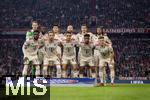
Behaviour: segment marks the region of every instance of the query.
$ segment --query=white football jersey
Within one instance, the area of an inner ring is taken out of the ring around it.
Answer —
[[[58,55],[56,54],[61,54],[61,48],[59,46],[59,41],[55,39],[54,40],[53,42],[45,41],[45,46],[44,47],[45,51],[44,56],[48,58],[54,57]]]
[[[80,57],[92,57],[93,55],[93,49],[94,47],[93,42],[90,42],[88,45],[83,42],[82,41],[79,45],[79,53]]]
[[[40,46],[41,46],[41,41],[39,40],[35,41],[34,39],[27,39],[23,45],[23,48],[22,48],[24,55],[35,56],[36,56]]]
[[[63,56],[68,57],[77,55],[76,54],[76,47],[74,47],[78,44],[77,43],[73,38],[71,42],[67,42],[65,38],[62,42],[63,48]]]
[[[113,48],[108,46],[103,47],[98,45],[95,47],[95,51],[96,49],[99,54],[99,57],[103,59],[111,58],[110,57],[113,51]]]

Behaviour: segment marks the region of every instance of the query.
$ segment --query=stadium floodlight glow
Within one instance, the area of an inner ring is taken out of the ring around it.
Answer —
[[[13,80],[12,82],[11,77],[6,77],[6,95],[10,95],[10,89],[11,87],[11,91],[13,95],[18,95],[19,92],[18,92],[21,87],[21,95],[25,95],[25,88],[26,87],[27,87],[27,95],[31,95],[31,82],[32,82],[34,86],[34,88],[32,85],[33,89],[33,94],[36,95],[45,95],[47,91],[47,89],[45,85],[43,85],[47,83],[46,79],[42,78],[34,78],[33,82],[30,80],[30,77],[28,77],[27,76],[26,81],[24,77],[19,77],[18,81],[15,83],[17,83],[15,87],[14,85],[15,81],[13,84]],[[37,89],[38,88],[42,89],[43,90],[39,92]],[[41,83],[37,82],[39,81],[43,81]],[[26,82],[26,86],[25,87],[25,85]]]

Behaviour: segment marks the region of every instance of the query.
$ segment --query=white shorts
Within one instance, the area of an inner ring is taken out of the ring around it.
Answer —
[[[38,56],[25,56],[24,59],[24,64],[30,64],[30,62],[34,65],[39,65],[40,64]]]
[[[68,64],[70,62],[72,65],[77,64],[76,61],[76,57],[69,57],[63,56],[62,59],[62,64]]]
[[[100,68],[106,66],[107,66],[108,63],[109,68],[115,67],[114,66],[114,59],[113,61],[109,61],[112,59],[109,58],[105,59],[99,58],[99,66]]]
[[[97,67],[99,62],[99,58],[98,54],[95,53],[94,56],[94,63]]]
[[[92,57],[84,58],[86,57],[80,57],[79,62],[81,67],[82,66],[89,65],[90,66],[94,66],[94,58]]]
[[[52,57],[50,58],[44,57],[44,64],[43,62],[44,66],[46,66],[50,65],[51,66],[56,65],[60,65],[60,61],[58,57]]]
[[[38,56],[40,64],[42,64],[44,57],[44,56],[43,52],[40,52],[39,50],[38,55]]]

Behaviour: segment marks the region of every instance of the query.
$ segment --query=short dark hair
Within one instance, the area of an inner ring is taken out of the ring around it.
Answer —
[[[52,31],[48,31],[48,35],[49,33],[53,33],[54,35],[54,32]]]
[[[54,25],[53,23],[53,28],[55,26],[59,27],[59,25],[55,23]]]
[[[70,32],[66,31],[65,34],[73,34]]]
[[[34,21],[36,20],[32,21],[31,23],[35,23],[39,24],[38,21]]]
[[[39,30],[35,30],[34,33],[35,34],[39,34],[41,32]]]
[[[85,34],[84,37],[90,37],[90,35],[89,34]]]
[[[80,25],[82,26],[86,26],[87,28],[87,25],[85,24]]]
[[[104,37],[103,36],[99,36],[98,39],[104,39]]]

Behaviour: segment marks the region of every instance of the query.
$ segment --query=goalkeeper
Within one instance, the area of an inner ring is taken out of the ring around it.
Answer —
[[[27,30],[26,36],[26,40],[31,39],[33,37],[34,33],[35,30],[36,32],[39,28],[39,25],[37,21],[32,21],[32,29],[28,31]],[[36,69],[34,68],[36,67],[32,66],[32,74],[34,77]]]

